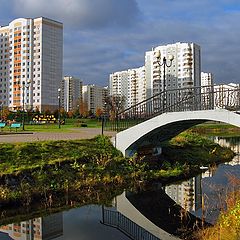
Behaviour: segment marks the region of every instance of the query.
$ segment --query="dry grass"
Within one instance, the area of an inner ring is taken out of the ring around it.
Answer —
[[[196,235],[196,239],[201,240],[239,240],[240,238],[240,180],[235,177],[231,176],[229,176],[229,181],[232,187],[232,189],[228,194],[226,201],[225,199],[226,205],[226,209],[222,211],[217,222],[213,227],[207,228],[198,232]]]

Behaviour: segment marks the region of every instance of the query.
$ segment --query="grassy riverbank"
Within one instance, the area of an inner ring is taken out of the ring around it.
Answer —
[[[93,197],[93,202],[109,203],[115,194],[117,194],[124,189],[134,189],[152,181],[160,181],[165,182],[182,178],[188,176],[194,171],[199,171],[199,166],[211,164],[215,162],[222,162],[231,160],[234,154],[231,150],[223,148],[209,141],[191,133],[185,133],[175,138],[164,146],[163,157],[150,161],[140,158],[124,158],[120,152],[113,147],[110,141],[107,137],[101,136],[88,140],[56,141],[50,141],[29,143],[9,144],[0,144],[0,204],[3,209],[24,206],[30,208],[37,202],[42,207],[52,207],[59,208],[64,202],[71,205],[74,202],[80,202],[80,204],[89,204],[90,200],[89,198]],[[6,211],[5,210],[2,221],[6,218]],[[105,193],[104,197],[101,192]],[[194,153],[190,154],[192,150]]]
[[[237,127],[229,124],[214,122],[208,122],[210,123],[205,123],[197,125],[193,127],[192,126],[192,131],[202,135],[219,136],[232,136],[230,137],[236,136],[240,136],[240,128]]]
[[[224,148],[219,145],[215,143],[211,140],[191,131],[185,131],[174,138],[168,142],[165,143],[163,149],[163,156],[167,159],[172,163],[176,162],[181,165],[185,164],[191,167],[207,166],[213,164],[217,164],[228,161],[233,158],[234,155],[232,151],[227,148]]]

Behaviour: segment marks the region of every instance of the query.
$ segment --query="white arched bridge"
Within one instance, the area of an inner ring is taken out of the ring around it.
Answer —
[[[240,87],[236,87],[231,89],[220,89],[214,90],[213,86],[207,86],[205,87],[198,87],[177,89],[167,90],[156,95],[123,111],[115,114],[114,120],[107,122],[106,127],[111,126],[111,129],[118,132],[113,140],[114,144],[124,155],[129,156],[133,155],[138,149],[144,146],[152,146],[157,155],[161,150],[161,142],[162,142],[175,136],[181,132],[195,125],[208,121],[216,121],[230,124],[235,126],[240,127],[240,115],[238,111],[240,110]]]

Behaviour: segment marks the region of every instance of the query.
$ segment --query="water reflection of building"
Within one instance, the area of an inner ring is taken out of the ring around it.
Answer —
[[[185,210],[190,211],[194,211],[198,210],[201,206],[201,176],[198,176],[191,179],[178,184],[174,184],[165,187],[165,192],[177,203],[182,206]]]
[[[0,231],[6,233],[14,240],[50,240],[58,237],[62,235],[63,235],[63,218],[62,213],[55,213],[57,214],[50,215],[45,217],[32,219],[33,220],[24,221],[19,223],[15,223],[0,227]]]
[[[218,143],[221,146],[230,148],[233,151],[237,154],[231,162],[230,162],[226,164],[235,165],[239,165],[240,163],[240,137],[222,137],[214,137],[214,142]]]

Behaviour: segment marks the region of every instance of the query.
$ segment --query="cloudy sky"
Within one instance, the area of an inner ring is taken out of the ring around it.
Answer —
[[[234,0],[121,0],[0,0],[0,25],[8,25],[13,19],[21,17],[33,17],[44,16],[62,22],[64,26],[64,75],[71,75],[81,78],[86,84],[91,83],[103,86],[108,84],[108,79],[111,72],[123,70],[144,65],[144,53],[153,47],[169,43],[182,42],[195,42],[201,46],[202,58],[202,71],[214,73],[215,83],[227,83],[232,82],[239,83],[240,69],[239,65],[240,61],[240,0]]]

